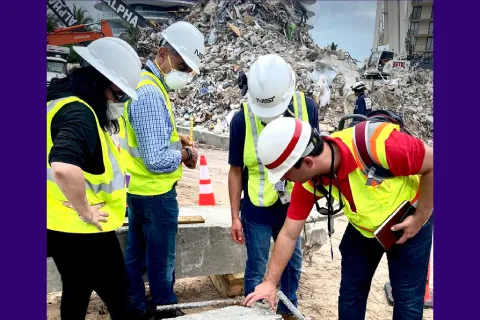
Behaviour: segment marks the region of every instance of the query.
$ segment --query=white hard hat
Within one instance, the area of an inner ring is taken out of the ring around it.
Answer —
[[[196,27],[189,23],[184,21],[178,21],[168,27],[161,33],[163,37],[181,56],[187,65],[198,74],[200,71],[201,60],[205,53],[204,37],[200,31]]]
[[[136,88],[139,82],[141,75],[141,62],[139,56],[135,51],[128,43],[121,39],[113,37],[106,37],[95,40],[86,47],[73,46],[73,48],[81,57],[118,87],[131,98],[137,100]]]
[[[294,93],[296,80],[294,72],[288,63],[278,55],[274,54],[267,54],[259,57],[251,66],[247,77],[248,87],[248,103],[255,115],[263,118],[275,117],[285,112],[291,100]]]
[[[258,141],[258,154],[261,161],[268,171],[268,177],[271,183],[275,184],[294,166],[299,159],[307,155],[313,150],[313,146],[309,144],[312,134],[312,129],[310,123],[291,117],[285,117],[276,119],[267,125],[260,134]]]
[[[360,82],[356,82],[351,88],[352,90],[357,91],[364,89],[366,89],[366,86],[364,82],[362,81],[358,81]]]

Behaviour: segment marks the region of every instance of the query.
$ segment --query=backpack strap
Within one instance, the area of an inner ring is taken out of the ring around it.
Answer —
[[[390,170],[383,168],[381,164],[376,161],[372,155],[369,143],[374,131],[373,124],[369,121],[364,121],[354,126],[354,146],[360,161],[363,166],[362,171],[367,178],[366,186],[370,186],[379,185],[384,179],[394,177]]]

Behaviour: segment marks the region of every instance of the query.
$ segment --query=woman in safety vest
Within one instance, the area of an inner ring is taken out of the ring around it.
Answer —
[[[368,121],[325,137],[320,137],[307,122],[291,118],[280,118],[267,125],[260,135],[258,143],[259,158],[268,170],[268,176],[272,183],[284,179],[296,182],[292,193],[291,202],[285,223],[277,239],[266,279],[244,301],[249,306],[257,300],[266,299],[274,309],[275,304],[276,286],[285,267],[293,252],[297,239],[314,204],[323,195],[344,204],[343,211],[350,222],[341,241],[342,267],[338,311],[339,319],[365,319],[366,305],[372,278],[383,255],[387,250],[390,279],[395,304],[393,314],[394,319],[422,320],[425,287],[432,240],[433,176],[433,149],[420,140],[400,131],[400,127],[392,123]],[[386,250],[374,236],[374,232],[405,202],[417,208],[412,215],[408,215],[402,222],[392,226],[392,231],[401,232],[398,236],[398,241]],[[365,153],[371,156],[379,166],[377,172],[366,171]],[[381,166],[393,174],[384,180],[380,179]]]
[[[85,319],[92,290],[96,292],[106,305],[112,319],[128,319],[128,282],[122,252],[115,231],[123,225],[126,201],[125,177],[119,154],[109,134],[119,131],[118,117],[122,116],[124,100],[129,97],[136,99],[135,89],[140,79],[141,63],[137,54],[131,46],[119,38],[107,37],[94,41],[87,47],[72,47],[89,65],[74,69],[66,78],[53,80],[48,88],[47,105],[47,255],[53,258],[62,280],[61,320]]]

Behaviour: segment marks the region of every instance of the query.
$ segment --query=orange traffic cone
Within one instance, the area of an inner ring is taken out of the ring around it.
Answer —
[[[426,288],[424,298],[424,307],[425,309],[429,308],[433,308],[433,294],[431,290],[430,292],[430,261],[429,259],[427,275]],[[392,293],[392,289],[390,283],[391,282],[387,282],[384,287],[384,288],[388,303],[392,306],[394,305],[394,301]]]
[[[215,201],[212,187],[205,155],[200,155],[200,170],[199,193],[199,206],[215,206]]]
[[[427,277],[426,288],[424,298],[424,307],[427,308],[432,308],[433,306],[433,295],[431,291],[430,290],[430,260],[429,258]]]

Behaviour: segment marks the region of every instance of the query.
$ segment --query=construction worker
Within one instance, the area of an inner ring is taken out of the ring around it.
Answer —
[[[433,174],[433,149],[414,137],[399,131],[399,125],[385,122],[363,122],[353,127],[322,137],[312,130],[308,123],[289,118],[282,118],[272,122],[262,131],[258,142],[259,158],[268,170],[268,176],[272,184],[283,179],[295,182],[286,221],[277,239],[265,281],[260,285],[245,300],[247,306],[260,299],[267,299],[273,309],[275,302],[276,286],[294,250],[297,239],[315,202],[323,195],[344,204],[344,212],[349,222],[340,245],[340,251],[342,255],[340,292],[338,306],[339,320],[365,319],[366,305],[372,277],[385,251],[373,234],[403,201],[409,201],[416,209],[415,213],[405,218],[401,223],[394,225],[392,230],[401,233],[397,242],[387,253],[394,302],[393,319],[421,320],[423,313],[423,302],[432,238]],[[393,176],[383,181],[363,170],[365,164],[359,159],[365,157],[365,153],[372,154],[378,164],[391,172]],[[359,152],[366,149],[365,141],[368,141],[368,152]]]
[[[277,54],[269,54],[260,57],[251,65],[247,80],[248,92],[248,102],[243,104],[243,108],[233,117],[230,128],[229,159],[230,168],[228,180],[232,219],[231,235],[234,242],[241,244],[245,243],[247,251],[247,258],[244,276],[244,291],[247,296],[263,280],[269,255],[271,239],[276,240],[279,232],[285,220],[289,202],[289,196],[293,183],[273,185],[267,180],[265,168],[258,158],[257,139],[267,123],[279,117],[294,117],[307,121],[318,130],[318,108],[313,99],[306,97],[303,92],[295,91],[295,75],[289,64]],[[282,274],[281,288],[294,305],[298,305],[296,292],[299,284],[302,262],[302,253],[300,247],[300,239],[298,237],[293,256],[288,263],[287,270]],[[287,320],[291,315],[289,309],[281,303],[278,310]],[[241,201],[242,189],[245,194]]]
[[[110,136],[118,130],[118,118],[122,115],[125,98],[138,98],[135,90],[141,75],[140,59],[132,47],[120,38],[106,37],[94,41],[86,47],[72,47],[89,65],[75,69],[64,79],[52,79],[47,95],[47,255],[52,257],[61,276],[62,283],[61,318],[67,320],[85,319],[92,290],[96,292],[106,305],[112,319],[128,319],[128,281],[121,247],[114,231],[123,225],[126,199],[125,179],[119,153]]]
[[[361,81],[356,83],[351,87],[357,99],[355,103],[354,114],[366,115],[372,111],[372,102],[370,98],[365,94],[366,87],[365,82]]]
[[[131,286],[130,293],[131,306],[141,316],[149,317],[158,305],[177,304],[177,298],[173,290],[175,279],[175,248],[179,210],[176,191],[176,184],[182,177],[182,162],[191,169],[195,168],[198,156],[197,151],[190,146],[189,137],[178,134],[168,92],[184,88],[192,78],[192,72],[198,73],[205,50],[203,35],[192,24],[181,21],[171,25],[162,32],[164,42],[153,61],[147,60],[137,91],[138,100],[128,101],[124,110],[125,130],[120,131],[120,144],[122,159],[126,162],[127,173],[130,177],[127,194],[129,226],[125,256],[125,260]],[[147,303],[143,278],[146,267],[150,286],[151,304]],[[156,314],[160,318],[168,318],[184,315],[180,309]]]

